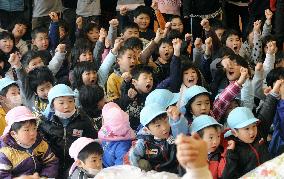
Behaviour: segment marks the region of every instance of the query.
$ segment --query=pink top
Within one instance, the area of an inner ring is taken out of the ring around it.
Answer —
[[[159,9],[161,13],[176,15],[179,15],[180,17],[180,10],[181,4],[181,0],[157,0],[158,4],[158,9]]]

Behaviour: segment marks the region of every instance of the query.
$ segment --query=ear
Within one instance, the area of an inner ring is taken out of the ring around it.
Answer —
[[[33,45],[35,40],[33,39],[32,39],[32,43]]]
[[[138,81],[136,79],[132,79],[132,83],[135,87]]]
[[[1,95],[0,96],[0,103],[3,103],[4,102],[6,97]]]
[[[236,130],[235,129],[231,129],[232,133],[235,137],[238,137],[238,134]]]
[[[83,162],[81,160],[77,159],[75,162],[75,163],[78,167],[82,167],[83,166]]]
[[[16,132],[15,131],[11,131],[10,134],[15,140],[16,137]]]
[[[136,24],[136,19],[138,18],[134,17],[133,16],[133,20]]]

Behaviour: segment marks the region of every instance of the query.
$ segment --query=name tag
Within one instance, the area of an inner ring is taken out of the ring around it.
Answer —
[[[82,137],[83,131],[84,130],[73,129],[73,132],[72,136],[77,137]]]

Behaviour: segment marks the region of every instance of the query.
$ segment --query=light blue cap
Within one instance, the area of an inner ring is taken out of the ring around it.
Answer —
[[[16,81],[9,79],[11,78],[6,77],[1,79],[0,80],[0,91],[1,91],[6,87],[12,84],[17,84]]]
[[[252,112],[249,108],[243,107],[238,107],[234,109],[229,113],[227,120],[228,126],[232,129],[236,129],[243,128],[258,121],[260,121],[259,120],[255,118]]]
[[[167,113],[165,110],[164,106],[161,105],[157,103],[153,103],[151,104],[150,104],[146,106],[141,110],[140,115],[140,123],[144,126],[145,126],[149,123],[156,117],[160,115],[160,114]]]
[[[53,100],[58,97],[69,96],[73,96],[74,98],[75,94],[72,89],[68,86],[64,84],[59,84],[57,85],[56,85],[52,88],[50,90],[48,94],[48,99],[49,103],[52,103]]]
[[[165,109],[171,105],[172,105],[178,102],[179,98],[179,93],[173,93],[170,91],[166,89],[156,89],[150,93],[147,97],[145,102],[145,106],[146,106],[152,103],[157,103],[163,106],[164,106]]]
[[[212,117],[207,115],[201,115],[197,117],[193,120],[193,121],[191,125],[190,130],[191,134],[193,132],[197,132],[204,128],[214,125],[219,125],[220,127],[224,126],[220,124]]]
[[[180,112],[184,114],[186,112],[186,108],[185,107],[188,102],[189,101],[194,97],[200,94],[205,93],[209,94],[210,95],[211,93],[207,91],[204,87],[196,85],[195,85],[191,87],[186,89],[184,92],[183,96],[182,96],[180,108]]]

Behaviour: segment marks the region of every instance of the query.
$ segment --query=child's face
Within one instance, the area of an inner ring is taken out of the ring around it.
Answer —
[[[257,125],[258,124],[254,123],[252,124],[251,124],[243,128],[241,128],[237,130],[233,130],[233,132],[234,136],[239,138],[239,139],[245,143],[253,143],[257,135]]]
[[[237,54],[239,54],[239,51],[241,47],[241,41],[239,37],[240,36],[234,35],[230,35],[226,40],[226,46],[230,48]]]
[[[198,95],[192,103],[191,106],[191,113],[195,116],[197,117],[204,114],[204,115],[208,115],[210,111],[210,106],[211,106],[209,97],[207,96],[209,95],[199,95],[199,97]]]
[[[26,146],[31,146],[35,143],[37,135],[37,126],[34,124],[30,122],[28,122],[24,124],[17,132],[13,131],[10,132],[11,136],[20,143]]]
[[[49,42],[48,35],[47,33],[37,33],[36,36],[36,38],[31,41],[33,41],[33,45],[35,45],[38,49],[39,50],[47,50],[48,46],[49,46]]]
[[[185,86],[189,88],[190,87],[197,84],[198,78],[197,72],[193,69],[190,68],[183,72],[183,82]]]
[[[5,53],[10,53],[12,51],[14,43],[12,39],[1,39],[0,42],[0,50],[4,52]]]
[[[54,104],[54,109],[62,113],[71,113],[75,108],[75,104],[74,97],[70,96],[61,96],[63,97],[58,97],[54,99],[53,106]]]
[[[25,34],[27,30],[27,26],[23,24],[15,24],[14,29],[13,27],[12,34],[14,35],[15,39],[21,39]]]
[[[96,85],[97,81],[97,72],[95,71],[84,71],[82,75],[82,80],[84,84],[84,85],[89,86],[91,86]]]
[[[37,86],[36,91],[37,94],[39,98],[44,99],[48,99],[48,93],[53,86],[51,82],[45,81],[47,82],[42,83],[41,85]]]
[[[208,153],[212,153],[213,152],[217,149],[220,144],[220,138],[221,140],[220,136],[221,132],[219,129],[215,129],[214,127],[207,127],[209,128],[204,128],[203,131],[204,133],[202,138],[207,144],[208,149]]]
[[[80,163],[80,167],[81,167],[87,171],[89,171],[91,169],[101,170],[102,168],[102,155],[100,155],[95,153],[90,155],[89,155],[87,159],[86,158],[84,162],[81,161]]]
[[[154,123],[150,123],[148,126],[149,132],[154,136],[160,139],[167,139],[169,137],[170,133],[170,125],[168,119],[168,118],[169,117],[165,116],[163,117],[159,120],[158,120]]]
[[[99,30],[97,28],[93,28],[93,29],[87,32],[87,37],[92,43],[96,43],[99,38]]]
[[[180,18],[173,18],[171,21],[171,29],[176,30],[177,30],[181,33],[183,33],[183,31],[184,27],[182,22]]]
[[[148,14],[141,14],[136,17],[136,19],[134,16],[134,22],[138,25],[140,30],[146,30],[148,27],[150,23],[150,18]]]
[[[20,95],[20,91],[19,87],[18,87],[14,85],[10,87],[9,88],[6,94],[6,98],[9,99],[13,98],[15,96],[19,96]]]
[[[66,31],[65,31],[64,27],[60,26],[59,29],[59,34],[60,38],[62,38],[66,35]]]
[[[92,52],[88,50],[88,51],[81,53],[79,57],[79,62],[88,61],[93,61],[93,56]]]
[[[124,33],[123,35],[123,39],[127,40],[128,39],[132,37],[136,37],[139,38],[139,30],[136,28],[128,28]]]
[[[17,106],[19,106],[23,103],[22,102],[20,94],[20,90],[18,86],[14,85],[13,85],[11,86],[10,86],[4,98],[0,100],[4,100],[3,101],[4,104],[1,105],[5,105],[7,108],[11,109]],[[2,98],[2,96],[0,97]],[[2,104],[2,101],[1,102]]]
[[[219,28],[215,30],[215,32],[217,36],[219,39],[220,41],[221,39],[221,38],[225,30],[226,29]]]
[[[173,46],[170,44],[166,43],[162,43],[159,48],[159,54],[161,59],[168,62],[171,58],[173,54]]]
[[[29,72],[36,68],[44,66],[44,64],[41,58],[39,57],[37,57],[31,60],[26,68],[26,71]]]
[[[132,82],[135,87],[136,90],[140,93],[148,93],[152,90],[153,84],[153,79],[152,74],[145,73],[141,73],[138,78],[138,80],[133,79]]]
[[[127,49],[129,50],[126,50],[124,54],[120,57],[117,58],[117,62],[119,66],[122,73],[127,72],[129,72],[135,65],[135,60],[136,58],[133,50],[131,49]]]
[[[230,81],[234,81],[238,79],[239,79],[240,75],[241,75],[240,70],[241,66],[239,65],[235,62],[231,60],[229,60],[228,67],[228,69],[226,69],[226,75],[228,80]]]

